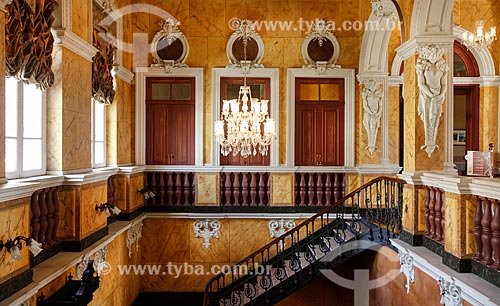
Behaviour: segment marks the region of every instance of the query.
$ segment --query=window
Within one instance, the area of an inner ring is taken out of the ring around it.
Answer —
[[[6,78],[5,88],[5,161],[7,178],[12,179],[45,174],[46,169],[45,146],[45,94],[34,85],[28,85],[13,78]]]
[[[106,120],[105,105],[101,103],[98,103],[92,100],[92,129],[91,134],[92,156],[92,168],[98,168],[106,166],[106,148],[105,144],[106,140],[105,128],[106,124]]]

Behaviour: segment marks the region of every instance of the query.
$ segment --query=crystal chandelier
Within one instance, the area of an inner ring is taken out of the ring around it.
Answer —
[[[481,20],[476,22],[476,34],[468,32],[464,32],[462,35],[462,44],[469,48],[471,47],[482,48],[486,48],[490,47],[491,43],[496,40],[497,40],[496,27],[492,27],[489,32],[484,33],[484,22],[485,21]]]
[[[221,153],[226,157],[231,151],[235,157],[239,152],[244,157],[251,155],[256,155],[258,150],[260,154],[267,155],[270,144],[276,133],[275,120],[269,117],[268,106],[268,100],[260,100],[251,96],[251,88],[246,83],[246,76],[250,66],[250,61],[246,61],[246,52],[247,44],[249,39],[248,32],[244,31],[242,36],[244,51],[244,61],[241,61],[244,77],[244,84],[240,87],[238,98],[230,100],[223,100],[221,119],[215,122],[215,138],[221,147]]]

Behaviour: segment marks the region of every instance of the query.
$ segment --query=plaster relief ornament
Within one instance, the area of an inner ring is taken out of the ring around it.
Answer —
[[[377,148],[376,144],[377,136],[380,125],[380,121],[383,108],[382,100],[383,96],[382,85],[381,81],[376,79],[361,79],[360,82],[364,87],[362,91],[362,98],[363,102],[364,114],[363,123],[368,135],[368,146],[366,147],[369,151],[372,155]]]
[[[419,57],[417,61],[416,67],[418,86],[420,90],[418,108],[418,113],[424,124],[425,136],[425,144],[420,148],[426,151],[430,158],[434,151],[440,147],[436,144],[436,140],[440,117],[441,117],[445,94],[447,90],[447,82],[448,66],[443,58],[444,49],[435,44],[419,47],[417,50]]]

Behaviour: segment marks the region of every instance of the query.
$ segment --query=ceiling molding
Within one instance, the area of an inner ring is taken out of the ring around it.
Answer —
[[[58,46],[62,46],[70,50],[79,55],[88,61],[92,63],[92,59],[98,51],[94,46],[77,35],[72,32],[67,30],[63,28],[53,28],[51,31],[54,37],[54,45]]]

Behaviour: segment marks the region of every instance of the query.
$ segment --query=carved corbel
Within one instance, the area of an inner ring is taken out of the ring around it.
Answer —
[[[203,238],[204,240],[203,245],[208,249],[211,244],[210,241],[211,238],[219,238],[219,234],[221,225],[218,220],[213,220],[207,219],[205,220],[199,220],[194,222],[194,228],[195,238]]]

